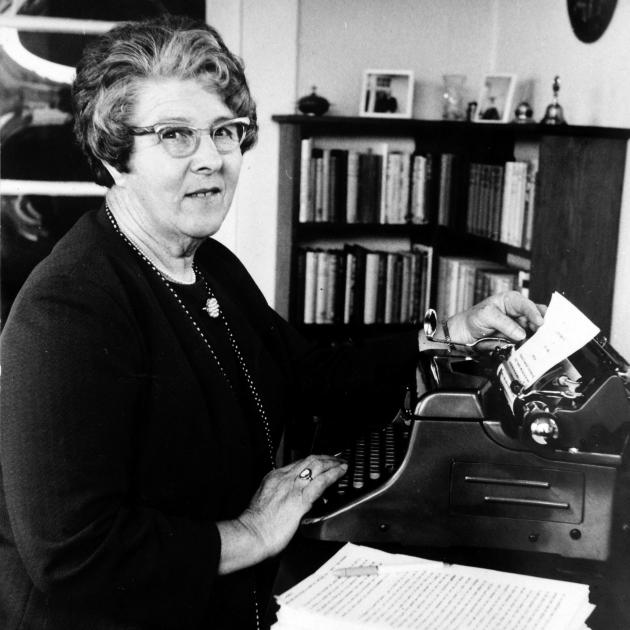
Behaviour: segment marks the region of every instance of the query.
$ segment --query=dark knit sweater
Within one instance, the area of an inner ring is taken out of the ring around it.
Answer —
[[[237,517],[247,505],[269,466],[269,451],[262,426],[220,323],[207,321],[204,330],[229,375],[232,387],[163,282],[145,265],[113,229],[102,210],[84,216],[31,275],[17,299],[2,335],[2,366],[0,436],[0,627],[6,630],[21,629],[224,628],[254,627],[252,594],[256,571],[249,569],[219,578],[220,539],[215,521]],[[225,248],[210,238],[197,252],[196,260],[221,303],[263,400],[275,445],[296,404],[311,406],[336,395],[357,396],[376,383],[402,381],[416,363],[416,335],[412,332],[362,346],[331,350],[311,346],[268,306],[243,265]],[[195,302],[193,286],[187,300]]]

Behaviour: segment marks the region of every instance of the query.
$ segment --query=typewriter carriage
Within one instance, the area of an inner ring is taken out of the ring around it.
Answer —
[[[620,455],[625,450],[630,424],[630,389],[629,364],[608,343],[605,337],[600,336],[566,359],[553,367],[528,388],[523,388],[517,383],[512,383],[515,396],[511,411],[504,415],[507,434],[516,434],[525,445],[534,448],[541,446],[556,450],[589,453],[604,453]],[[506,399],[511,399],[497,377],[496,370],[491,380],[498,391],[503,391]],[[503,365],[508,371],[508,363],[503,359]]]

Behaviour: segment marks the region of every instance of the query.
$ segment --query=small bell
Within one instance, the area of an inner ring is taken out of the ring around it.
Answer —
[[[557,125],[566,124],[566,120],[565,120],[562,107],[558,102],[558,95],[560,87],[560,81],[559,76],[555,76],[552,88],[553,88],[553,100],[551,104],[547,106],[544,117],[541,121],[542,124]]]

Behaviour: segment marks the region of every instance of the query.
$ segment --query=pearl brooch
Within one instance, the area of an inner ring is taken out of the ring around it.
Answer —
[[[205,305],[202,309],[212,318],[218,318],[220,314],[220,309],[218,301],[215,297],[209,297],[206,301]]]

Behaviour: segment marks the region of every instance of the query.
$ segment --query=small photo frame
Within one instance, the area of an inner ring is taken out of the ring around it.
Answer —
[[[364,70],[359,115],[369,117],[406,118],[411,118],[414,82],[413,72],[408,70]]]
[[[506,123],[510,121],[513,115],[512,110],[513,101],[516,83],[516,74],[499,74],[485,75],[481,92],[479,97],[477,110],[475,118],[475,122]]]

